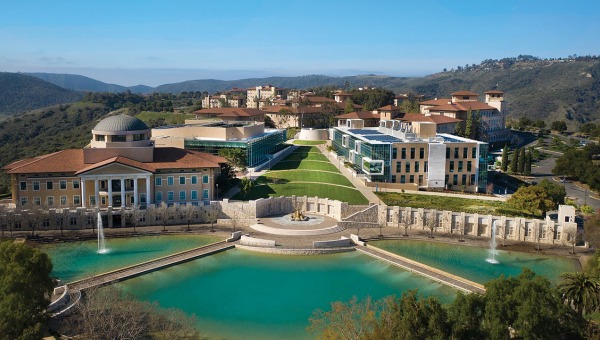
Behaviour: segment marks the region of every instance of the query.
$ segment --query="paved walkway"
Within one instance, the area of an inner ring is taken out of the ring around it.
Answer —
[[[356,249],[368,255],[387,262],[412,272],[426,277],[441,283],[466,292],[484,293],[485,289],[483,285],[473,282],[457,276],[406,258],[375,247],[365,246],[357,246]]]
[[[70,283],[67,285],[70,291],[79,291],[107,284],[107,283],[124,280],[157,270],[192,260],[198,258],[226,250],[234,247],[234,244],[222,241],[210,245],[204,246],[156,259],[123,268]]]

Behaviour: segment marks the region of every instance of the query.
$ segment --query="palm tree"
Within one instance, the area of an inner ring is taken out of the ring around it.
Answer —
[[[600,282],[598,278],[589,276],[585,273],[577,272],[568,272],[560,275],[562,280],[558,286],[559,291],[563,294],[563,296],[575,309],[580,315],[592,313],[599,309],[600,303]]]

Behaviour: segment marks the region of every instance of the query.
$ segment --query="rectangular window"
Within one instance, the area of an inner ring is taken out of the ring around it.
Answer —
[[[141,204],[145,204],[147,203],[146,198],[146,193],[140,193],[139,196],[140,202]]]
[[[419,161],[415,161],[414,164],[414,172],[419,172],[420,164],[420,162]]]
[[[462,178],[462,185],[467,185],[467,175],[465,174],[463,174],[461,180]]]
[[[27,197],[21,197],[20,199],[20,203],[22,206],[26,205],[28,201]]]
[[[414,175],[410,175],[409,178],[409,183],[414,183]]]
[[[95,195],[90,195],[89,198],[89,205],[92,206],[92,207],[96,205],[96,202]]]
[[[191,199],[193,200],[197,200],[198,198],[198,191],[196,190],[192,190],[191,193]]]
[[[419,185],[423,185],[423,175],[419,175],[418,178],[418,183]]]
[[[60,196],[60,205],[63,206],[67,205],[67,196]]]
[[[174,177],[172,176],[168,176],[167,179],[168,185],[170,186],[174,185]]]
[[[105,196],[100,196],[101,201],[100,204],[102,205],[106,205],[107,203],[107,197]]]
[[[400,183],[405,183],[405,175],[401,175],[400,179]]]
[[[471,161],[467,161],[467,171],[470,172],[472,171],[472,163]]]
[[[161,186],[162,184],[162,178],[160,177],[156,177],[155,180],[155,185],[157,186]]]
[[[156,203],[161,203],[163,201],[162,192],[159,191],[155,193],[155,199]]]
[[[76,226],[77,224],[77,218],[73,216],[69,218],[69,222],[70,226]]]
[[[180,176],[179,179],[179,184],[181,185],[185,185],[186,181],[186,178],[184,176]]]
[[[195,176],[191,176],[191,184],[195,185],[196,183],[197,185],[197,176],[193,175]]]
[[[471,174],[470,177],[470,184],[473,185],[475,184],[475,174]]]
[[[167,194],[167,200],[168,202],[172,202],[174,199],[174,192],[172,191],[168,191]]]
[[[420,159],[424,159],[425,158],[424,151],[425,149],[424,148],[420,148],[419,153],[419,157]]]
[[[460,148],[456,147],[454,149],[454,159],[460,158],[459,157],[459,149]]]
[[[463,159],[466,159],[468,156],[468,149],[469,148],[465,147],[463,149]]]
[[[478,148],[474,147],[472,149],[472,158],[476,159],[474,158],[476,158],[477,149]]]
[[[462,172],[463,170],[463,161],[458,161],[458,172]]]
[[[80,187],[80,181],[78,180],[74,180],[72,181],[73,189],[79,189]]]
[[[186,191],[180,191],[179,194],[179,200],[181,201],[185,201],[186,199]]]
[[[80,205],[81,201],[80,203],[80,196],[78,195],[74,195],[73,198],[73,205],[77,206]]]
[[[396,181],[396,175],[392,175],[391,178],[392,183],[395,183]]]
[[[428,172],[428,161],[425,161],[424,164],[424,172]]]
[[[40,182],[38,181],[34,181],[33,184],[33,190],[35,191],[39,191],[40,189]]]
[[[410,162],[406,162],[405,165],[405,172],[408,173],[410,172]]]
[[[456,175],[453,175],[453,185],[458,185],[458,175],[454,174]]]
[[[398,173],[402,171],[401,168],[401,162],[397,161],[399,162],[396,162],[396,172]]]
[[[54,197],[52,196],[47,196],[47,205],[49,206],[53,206],[54,204]]]
[[[415,149],[416,148],[412,148],[411,147],[410,152],[411,159],[415,159],[415,154],[416,156]]]
[[[454,172],[454,161],[450,161],[449,164],[449,172]]]
[[[392,157],[393,159],[397,159],[397,148],[393,148],[392,151]]]
[[[46,186],[48,191],[49,190],[53,190],[53,182],[51,181],[47,181]]]
[[[448,184],[449,182],[449,175],[445,175],[445,184]]]
[[[446,159],[449,159],[450,157],[450,148],[448,147],[446,147]]]
[[[65,180],[60,180],[59,182],[59,186],[60,190],[66,190],[67,188],[67,181]]]
[[[401,151],[401,159],[406,159],[406,148],[402,148]]]
[[[21,183],[20,181],[20,190],[23,191],[27,190],[27,182],[22,181]]]
[[[208,199],[209,197],[209,191],[208,189],[204,189],[202,192],[202,195],[203,199]]]
[[[202,178],[202,183],[206,184],[209,183],[209,177],[208,175],[204,175]]]
[[[41,205],[41,198],[39,197],[34,197],[33,199],[33,203],[37,205]]]

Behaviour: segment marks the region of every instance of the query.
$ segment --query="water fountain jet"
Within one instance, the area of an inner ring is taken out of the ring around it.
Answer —
[[[492,234],[490,243],[490,247],[488,251],[488,257],[485,261],[492,264],[498,264],[499,262],[496,258],[497,253],[496,246],[496,225],[497,221],[493,221],[492,226]]]
[[[103,225],[101,215],[99,211],[97,216],[98,244],[98,248],[97,253],[100,254],[105,254],[109,252],[109,251],[106,247],[105,243],[105,239],[103,229]]]

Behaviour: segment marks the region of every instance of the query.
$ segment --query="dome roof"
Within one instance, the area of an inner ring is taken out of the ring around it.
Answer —
[[[132,116],[121,114],[108,117],[100,121],[92,130],[98,131],[113,132],[123,132],[132,131],[149,130],[148,126],[141,120]]]

